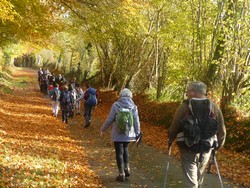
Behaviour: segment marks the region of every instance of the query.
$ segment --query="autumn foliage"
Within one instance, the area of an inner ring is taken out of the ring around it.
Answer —
[[[102,187],[100,181],[96,175],[91,169],[86,156],[88,152],[83,152],[84,148],[80,146],[80,142],[71,138],[70,132],[60,120],[51,116],[51,110],[49,100],[39,92],[35,74],[32,70],[31,72],[14,72],[13,81],[18,81],[18,77],[25,75],[30,77],[29,80],[30,83],[21,88],[14,88],[12,94],[1,93],[0,106],[1,104],[0,117],[1,115],[0,123],[1,151],[0,155],[1,167],[0,177],[1,175],[0,187],[92,187]]]
[[[249,150],[249,142],[244,142],[250,137],[245,133],[249,132],[249,128],[243,127],[239,134],[240,125],[235,131],[233,123],[239,122],[237,117],[239,117],[235,113],[231,114],[233,110],[228,110],[228,112],[225,116],[226,125],[228,134],[227,139],[226,147],[218,152],[217,158],[222,176],[233,180],[233,182],[238,183],[247,187],[250,187],[250,177],[248,173],[250,169]],[[143,134],[143,140],[148,144],[167,152],[167,131],[166,127],[170,125],[172,117],[179,104],[177,103],[158,103],[150,101],[144,96],[135,95],[134,98],[135,103],[138,105],[139,112]],[[102,113],[98,116],[102,116],[104,120],[107,116],[109,111],[105,110],[110,108],[111,104],[115,101],[117,97],[117,93],[112,91],[103,91],[101,94],[102,105],[99,106],[98,112]],[[176,144],[172,149],[172,154],[179,158],[179,153]],[[239,147],[244,148],[244,152],[237,152]],[[212,172],[216,173],[215,166],[212,166]]]
[[[35,72],[31,70],[27,71],[18,71],[14,69],[11,78],[11,82],[18,82],[20,78],[26,77],[26,81],[22,81],[21,87],[13,87],[11,94],[0,93],[1,116],[0,123],[0,133],[1,151],[0,155],[1,167],[1,176],[0,187],[27,187],[29,186],[38,187],[104,187],[102,180],[96,175],[87,159],[89,150],[82,145],[80,139],[84,134],[80,126],[76,127],[74,132],[70,132],[66,125],[61,122],[59,118],[52,117],[50,105],[48,98],[39,92]],[[134,100],[138,106],[143,136],[143,142],[167,152],[167,131],[166,127],[170,124],[172,116],[179,103],[162,104],[148,101],[145,96],[134,95]],[[250,169],[248,153],[233,151],[237,147],[232,140],[229,147],[218,152],[217,157],[218,162],[222,176],[230,179],[247,187],[250,187],[250,180],[249,173]],[[108,91],[100,90],[100,103],[98,107],[95,111],[95,116],[104,121],[108,115],[111,105],[117,98],[117,93],[113,91]],[[227,125],[229,132],[228,138],[238,138],[243,135],[245,131],[250,131],[247,128],[233,132],[228,117],[226,115]],[[178,148],[175,145],[172,150],[173,155],[179,158]],[[81,121],[77,116],[74,120],[78,125]],[[215,167],[212,165],[212,172],[216,173]],[[237,131],[240,131],[239,135]]]

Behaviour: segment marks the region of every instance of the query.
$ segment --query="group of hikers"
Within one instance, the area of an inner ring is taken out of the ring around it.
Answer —
[[[187,85],[186,93],[187,99],[183,101],[176,111],[171,124],[168,130],[168,148],[170,152],[172,144],[175,140],[180,150],[184,186],[188,188],[201,188],[204,177],[204,173],[210,159],[215,160],[215,152],[224,146],[226,135],[226,130],[222,113],[219,107],[207,98],[206,93],[206,85],[202,82],[193,81]],[[131,174],[129,162],[129,153],[128,146],[130,142],[140,142],[142,138],[138,109],[132,98],[132,92],[127,88],[120,90],[119,99],[112,104],[108,117],[100,128],[101,134],[111,128],[111,139],[114,143],[115,153],[118,172],[117,181],[124,182]],[[40,86],[44,87],[42,79],[48,79],[47,91],[52,101],[52,110],[53,116],[57,116],[59,105],[62,112],[62,122],[68,123],[68,117],[73,117],[72,109],[76,108],[76,115],[80,114],[80,101],[84,99],[84,107],[85,127],[89,126],[91,122],[91,118],[93,110],[97,103],[98,93],[95,89],[86,84],[86,88],[82,89],[74,77],[67,85],[64,77],[60,75],[56,77],[48,72],[38,73]],[[166,180],[163,185],[166,187]],[[40,92],[45,92],[43,88]],[[223,186],[221,181],[221,188]],[[167,175],[166,172],[165,181]]]
[[[86,128],[90,125],[93,111],[97,104],[98,100],[98,91],[94,88],[90,87],[89,83],[86,83],[82,88],[78,82],[77,82],[75,77],[68,82],[64,76],[60,74],[57,76],[46,69],[39,68],[38,73],[38,79],[40,90],[43,94],[47,95],[51,98],[52,104],[52,116],[57,117],[59,110],[59,106],[62,113],[62,122],[68,124],[69,118],[73,118],[74,114],[79,116],[81,113],[81,101],[84,101],[84,113],[85,123],[84,127]]]

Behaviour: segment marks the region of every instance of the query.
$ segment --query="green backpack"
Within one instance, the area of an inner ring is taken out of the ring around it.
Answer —
[[[119,112],[117,113],[115,121],[116,121],[116,124],[118,128],[120,134],[128,134],[131,129],[131,128],[133,125],[133,118],[132,109],[124,108],[119,108]]]

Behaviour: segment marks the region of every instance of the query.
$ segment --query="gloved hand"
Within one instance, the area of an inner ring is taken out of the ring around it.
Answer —
[[[212,148],[215,150],[218,150],[219,148],[218,141],[214,141],[213,146],[212,144]]]
[[[140,134],[137,134],[135,140],[136,138],[137,147],[138,147],[142,140],[142,132],[138,133]]]
[[[140,133],[136,135],[135,139],[137,140],[141,138],[142,138],[142,133],[140,131]]]

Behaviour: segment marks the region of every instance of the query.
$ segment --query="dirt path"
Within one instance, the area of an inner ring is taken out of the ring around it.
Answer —
[[[116,182],[117,170],[113,145],[110,141],[110,135],[107,133],[101,136],[99,131],[104,119],[99,111],[104,110],[110,111],[108,109],[104,109],[100,106],[94,112],[93,120],[91,126],[87,128],[83,128],[83,116],[76,116],[72,119],[68,120],[70,124],[66,125],[60,122],[60,116],[55,119],[56,123],[57,129],[53,130],[55,135],[59,138],[67,137],[67,140],[61,143],[54,143],[62,146],[58,150],[54,144],[54,151],[42,153],[46,150],[41,150],[41,155],[47,155],[48,159],[53,154],[60,155],[63,160],[73,165],[68,167],[68,173],[71,173],[70,168],[74,169],[74,164],[72,162],[78,165],[78,168],[90,168],[91,170],[86,169],[82,170],[78,169],[77,174],[79,176],[83,176],[81,180],[92,182],[95,181],[89,179],[99,177],[103,185],[101,187],[113,188],[138,187],[147,187],[151,188],[158,187],[163,187],[166,165],[167,156],[163,151],[143,143],[138,148],[132,144],[130,146],[130,154],[131,176],[128,180],[123,183]],[[49,141],[51,130],[54,124],[50,123],[51,118],[49,107],[49,99],[40,95],[38,88],[35,81],[32,92],[33,98],[41,105],[40,107],[47,110],[43,110],[43,114],[38,114],[36,115],[46,117],[48,121],[43,129],[37,128],[37,132],[42,135],[42,139],[38,134],[34,139],[31,134],[27,138],[33,140],[33,144],[37,144],[36,139],[40,142],[46,141],[45,138]],[[184,187],[182,183],[180,164],[173,156],[170,162],[170,167],[167,182],[167,188],[180,188]],[[203,187],[220,187],[217,175],[207,175]],[[240,186],[233,184],[227,179],[223,179],[224,187],[242,188]],[[27,73],[36,76],[36,72],[29,71],[21,74],[25,75]],[[28,90],[19,94],[23,96],[27,95]],[[93,173],[95,174],[88,175],[83,173]],[[86,187],[77,185],[72,187]],[[29,113],[33,110],[29,109]],[[92,187],[96,187],[93,183]],[[27,135],[29,133],[22,133]],[[30,147],[36,147],[31,145],[30,145]]]

